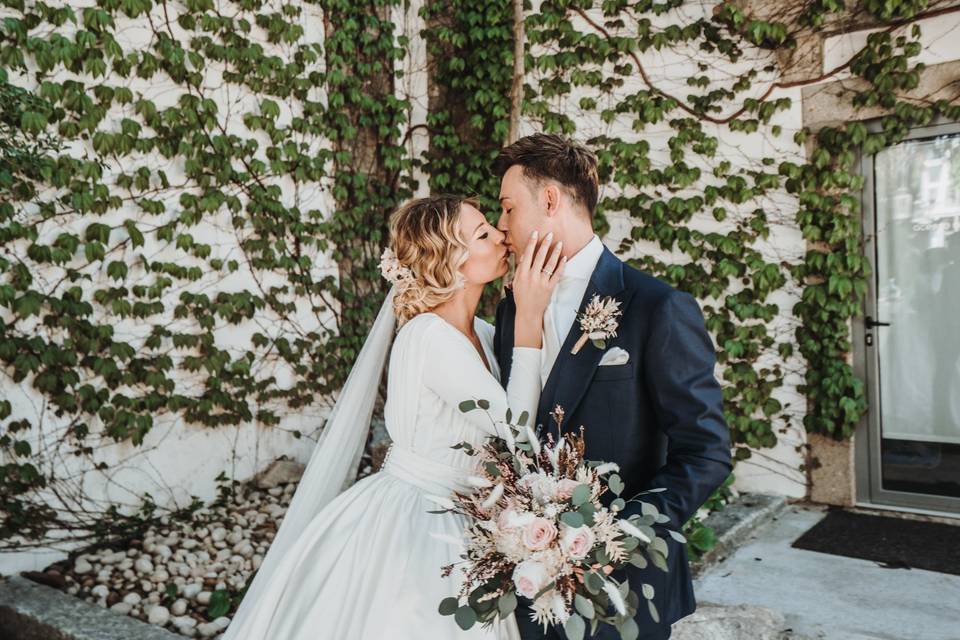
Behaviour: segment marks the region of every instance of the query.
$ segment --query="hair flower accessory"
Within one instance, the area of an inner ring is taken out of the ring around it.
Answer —
[[[389,247],[386,247],[381,255],[380,266],[381,274],[387,280],[396,285],[415,282],[415,277],[410,269],[402,264],[393,250]]]

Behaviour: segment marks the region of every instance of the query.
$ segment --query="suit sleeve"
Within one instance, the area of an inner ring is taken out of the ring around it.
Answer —
[[[672,291],[653,313],[649,337],[644,356],[645,384],[651,397],[658,425],[667,437],[667,452],[665,464],[656,472],[646,489],[664,487],[667,491],[640,496],[640,500],[652,503],[671,520],[670,526],[678,530],[726,479],[732,469],[729,429],[724,419],[721,388],[714,375],[715,355],[712,341],[706,330],[702,314],[696,299],[686,292]],[[628,503],[627,515],[640,512],[639,503]]]

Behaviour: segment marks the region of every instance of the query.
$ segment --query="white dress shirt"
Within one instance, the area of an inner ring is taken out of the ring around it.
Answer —
[[[541,384],[545,385],[560,350],[575,322],[580,303],[586,291],[590,279],[603,252],[604,246],[598,236],[594,235],[590,242],[568,260],[561,278],[553,292],[544,317],[543,347],[541,351]]]

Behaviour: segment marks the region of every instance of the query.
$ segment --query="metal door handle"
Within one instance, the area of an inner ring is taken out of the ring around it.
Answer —
[[[881,326],[890,326],[890,322],[883,322],[874,320],[871,316],[866,316],[865,320],[865,324],[867,328],[871,328]]]

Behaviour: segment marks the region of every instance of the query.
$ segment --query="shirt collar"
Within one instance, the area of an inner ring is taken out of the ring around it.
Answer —
[[[560,280],[565,280],[569,278],[575,278],[585,280],[590,279],[603,252],[604,246],[602,242],[595,233],[593,238],[581,249],[576,254],[569,258]]]

